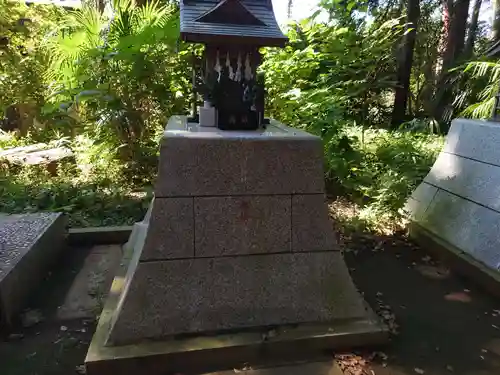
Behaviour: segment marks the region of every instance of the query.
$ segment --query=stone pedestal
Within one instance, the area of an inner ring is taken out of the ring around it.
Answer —
[[[406,207],[412,218],[412,234],[427,244],[429,249],[440,248],[447,258],[451,255],[455,258],[460,258],[497,283],[496,290],[500,284],[500,239],[499,235],[500,225],[500,146],[500,123],[476,120],[456,119],[452,123],[444,148],[431,170],[422,183],[414,192],[408,201]],[[466,272],[482,283],[483,276],[476,277],[477,272]],[[467,269],[471,267],[459,267]]]
[[[372,327],[363,333],[385,338],[385,330],[379,327],[354,286],[336,244],[325,201],[322,162],[322,145],[319,138],[273,121],[266,130],[247,132],[226,132],[215,129],[205,129],[189,123],[185,117],[174,117],[169,122],[161,146],[159,174],[155,190],[155,198],[143,222],[136,225],[128,245],[133,254],[121,294],[116,299],[116,307],[107,314],[106,335],[102,335],[100,342],[109,348],[139,345],[147,340],[167,342],[192,335],[221,335],[237,332],[266,330],[272,327],[302,324],[325,324],[323,335],[334,334],[335,322],[360,322]]]

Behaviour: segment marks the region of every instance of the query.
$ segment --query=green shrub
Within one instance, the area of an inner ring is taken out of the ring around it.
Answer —
[[[109,148],[107,144],[98,143],[91,139],[82,135],[72,140],[58,140],[59,145],[71,148],[74,153],[74,159],[60,162],[55,175],[44,166],[17,166],[0,161],[0,212],[11,213],[25,213],[43,211],[56,211],[66,213],[69,217],[70,225],[76,227],[98,226],[131,224],[142,219],[152,197],[149,185],[135,185],[123,173],[123,168],[116,156],[116,151]],[[17,146],[13,140],[12,145]]]
[[[436,135],[403,131],[392,131],[381,129],[364,129],[358,126],[345,126],[340,131],[338,136],[326,142],[325,153],[328,189],[330,193],[337,197],[346,197],[357,206],[356,217],[349,220],[349,224],[361,225],[370,229],[385,230],[392,228],[400,222],[402,217],[402,209],[409,196],[421,182],[432,166],[443,145],[444,137]]]
[[[268,108],[273,116],[292,126],[299,127],[321,136],[325,144],[326,177],[329,192],[338,196],[347,196],[361,206],[361,214],[369,218],[384,216],[393,221],[408,197],[429,171],[442,145],[442,138],[428,133],[429,126],[414,122],[406,128],[420,131],[391,131],[383,129],[389,124],[392,107],[392,94],[395,87],[395,58],[393,47],[402,34],[403,26],[396,18],[378,27],[362,24],[357,27],[345,27],[337,23],[322,24],[309,21],[291,26],[289,32],[290,44],[284,49],[266,49],[263,67],[266,77]]]

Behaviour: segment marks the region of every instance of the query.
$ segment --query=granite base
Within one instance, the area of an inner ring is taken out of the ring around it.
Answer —
[[[177,335],[158,340],[146,340],[135,344],[111,346],[107,343],[114,317],[119,306],[120,297],[126,286],[125,281],[129,262],[134,262],[128,247],[122,266],[113,283],[88,352],[85,362],[88,375],[106,375],[116,373],[122,375],[135,375],[139,374],[160,375],[181,373],[185,375],[203,374],[208,372],[229,370],[249,365],[253,367],[261,364],[294,362],[302,360],[312,361],[318,359],[322,359],[333,350],[349,349],[361,346],[377,346],[387,343],[389,336],[389,330],[372,311],[369,307],[365,305],[365,312],[363,317],[352,319],[340,319],[320,324],[279,325],[272,327],[263,327],[232,332],[192,335]]]
[[[128,279],[122,298],[122,307],[116,311],[108,345],[117,345],[140,342],[146,339],[161,339],[171,335],[244,329],[255,327],[349,319],[363,319],[366,315],[365,304],[355,287],[339,252],[320,252],[275,254],[146,262],[136,262],[130,267]]]
[[[227,132],[203,129],[179,116],[170,119],[161,144],[159,173],[155,189],[155,198],[144,220],[136,224],[125,250],[134,254],[127,270],[118,278],[112,290],[108,309],[104,311],[87,359],[88,374],[121,373],[145,373],[154,374],[177,373],[199,373],[277,357],[310,358],[326,350],[357,345],[370,345],[387,339],[387,330],[374,316],[354,286],[337,245],[325,198],[322,165],[322,144],[320,138],[272,121],[266,129],[253,132]]]
[[[499,250],[500,212],[500,149],[496,143],[500,138],[500,123],[475,120],[455,119],[446,138],[446,143],[431,170],[406,203],[406,210],[409,214],[411,222],[431,234],[432,238],[446,244],[445,248],[449,248],[451,252],[457,251],[463,254],[465,258],[472,260],[500,277],[500,254]]]

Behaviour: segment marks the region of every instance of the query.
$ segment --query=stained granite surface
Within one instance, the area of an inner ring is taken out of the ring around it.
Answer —
[[[15,215],[0,215],[0,282],[8,273],[29,250],[39,237],[50,225],[58,215],[53,213],[35,213],[37,214]]]

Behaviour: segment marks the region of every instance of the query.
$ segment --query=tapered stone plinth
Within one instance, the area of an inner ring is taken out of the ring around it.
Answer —
[[[429,173],[408,200],[406,207],[411,219],[410,232],[412,236],[452,264],[457,271],[465,274],[495,293],[500,294],[500,153],[500,122],[460,119],[455,119],[452,123],[443,149]]]
[[[172,343],[182,337],[224,336],[230,334],[263,334],[273,327],[295,327],[312,325],[314,329],[307,338],[317,340],[317,348],[329,348],[341,345],[336,327],[344,327],[341,335],[344,339],[352,330],[351,345],[378,342],[386,337],[386,331],[372,315],[353,284],[336,243],[325,200],[322,161],[322,145],[319,138],[273,121],[266,130],[247,132],[228,132],[202,129],[179,116],[172,118],[167,127],[161,146],[159,173],[153,202],[143,222],[136,225],[128,245],[132,254],[123,286],[104,316],[99,337],[90,349],[88,361],[91,374],[98,374],[95,364],[104,361],[99,345],[112,354],[114,348],[135,347],[154,342]],[[228,351],[227,346],[204,344],[203,350]],[[240,345],[254,349],[260,345],[253,335],[250,343]],[[253,360],[249,352],[238,356],[237,361]],[[183,372],[182,367],[171,370]]]

